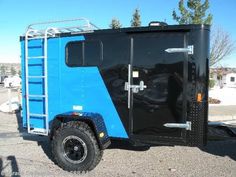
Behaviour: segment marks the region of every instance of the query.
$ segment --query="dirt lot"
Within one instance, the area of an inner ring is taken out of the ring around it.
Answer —
[[[225,141],[210,141],[205,149],[201,150],[197,148],[183,147],[178,146],[174,147],[167,147],[161,146],[153,147],[148,150],[140,148],[134,148],[127,144],[114,143],[110,148],[104,151],[104,155],[100,164],[92,172],[82,175],[85,176],[166,176],[191,176],[201,177],[205,176],[209,177],[226,176],[236,176],[236,141],[232,140]],[[22,133],[20,118],[14,114],[10,114],[0,113],[0,169],[1,173],[0,176],[78,176],[78,175],[63,171],[51,161],[51,156],[49,144],[47,138],[44,137],[32,136]],[[6,92],[2,91],[0,93],[0,104],[4,101]]]

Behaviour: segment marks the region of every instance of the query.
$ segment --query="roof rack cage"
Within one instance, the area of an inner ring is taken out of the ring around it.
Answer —
[[[29,38],[44,37],[45,31],[45,30],[50,28],[51,29],[47,31],[49,37],[55,37],[56,34],[65,33],[77,34],[82,33],[93,32],[94,30],[98,30],[99,28],[88,20],[89,19],[83,18],[75,18],[77,19],[59,20],[55,21],[51,21],[35,23],[29,25],[26,30],[26,34],[27,34]],[[52,27],[51,25],[53,24],[67,25],[71,23],[78,23],[78,24],[71,26],[61,26],[55,27],[56,25]],[[45,26],[45,28],[43,29],[36,29],[37,26]],[[49,26],[50,24],[50,27],[47,26]]]

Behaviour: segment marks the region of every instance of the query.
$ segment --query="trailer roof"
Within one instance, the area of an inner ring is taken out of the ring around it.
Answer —
[[[210,25],[206,25],[200,24],[198,25],[192,24],[188,25],[174,25],[158,26],[154,26],[136,27],[131,27],[116,29],[101,29],[95,30],[91,32],[91,31],[79,33],[73,33],[69,32],[61,33],[54,37],[60,37],[77,36],[83,34],[93,33],[97,34],[112,33],[138,33],[146,32],[163,31],[187,31],[201,29],[206,30],[210,30]],[[24,40],[25,38],[25,36],[20,36],[20,41]]]

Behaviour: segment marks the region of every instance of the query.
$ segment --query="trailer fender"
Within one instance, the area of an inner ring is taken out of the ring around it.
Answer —
[[[56,116],[53,120],[50,125],[50,139],[52,139],[54,134],[59,127],[63,126],[63,124],[72,121],[80,121],[86,123],[92,130],[98,142],[99,146],[101,149],[105,149],[111,144],[104,121],[101,115],[96,113],[90,113],[72,112],[68,112],[66,113],[60,114]]]

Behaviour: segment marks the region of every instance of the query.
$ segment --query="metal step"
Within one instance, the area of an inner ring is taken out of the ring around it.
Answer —
[[[45,76],[27,76],[25,77],[32,78],[45,78]]]
[[[44,95],[28,95],[29,97],[40,98],[44,98],[46,96]]]
[[[46,129],[39,128],[35,128],[31,130],[28,132],[32,134],[43,135],[48,135],[48,133]]]
[[[29,116],[32,117],[46,117],[48,115],[44,114],[38,114],[30,113]]]
[[[28,57],[28,59],[44,59],[46,57],[44,56],[36,56],[32,57]]]

